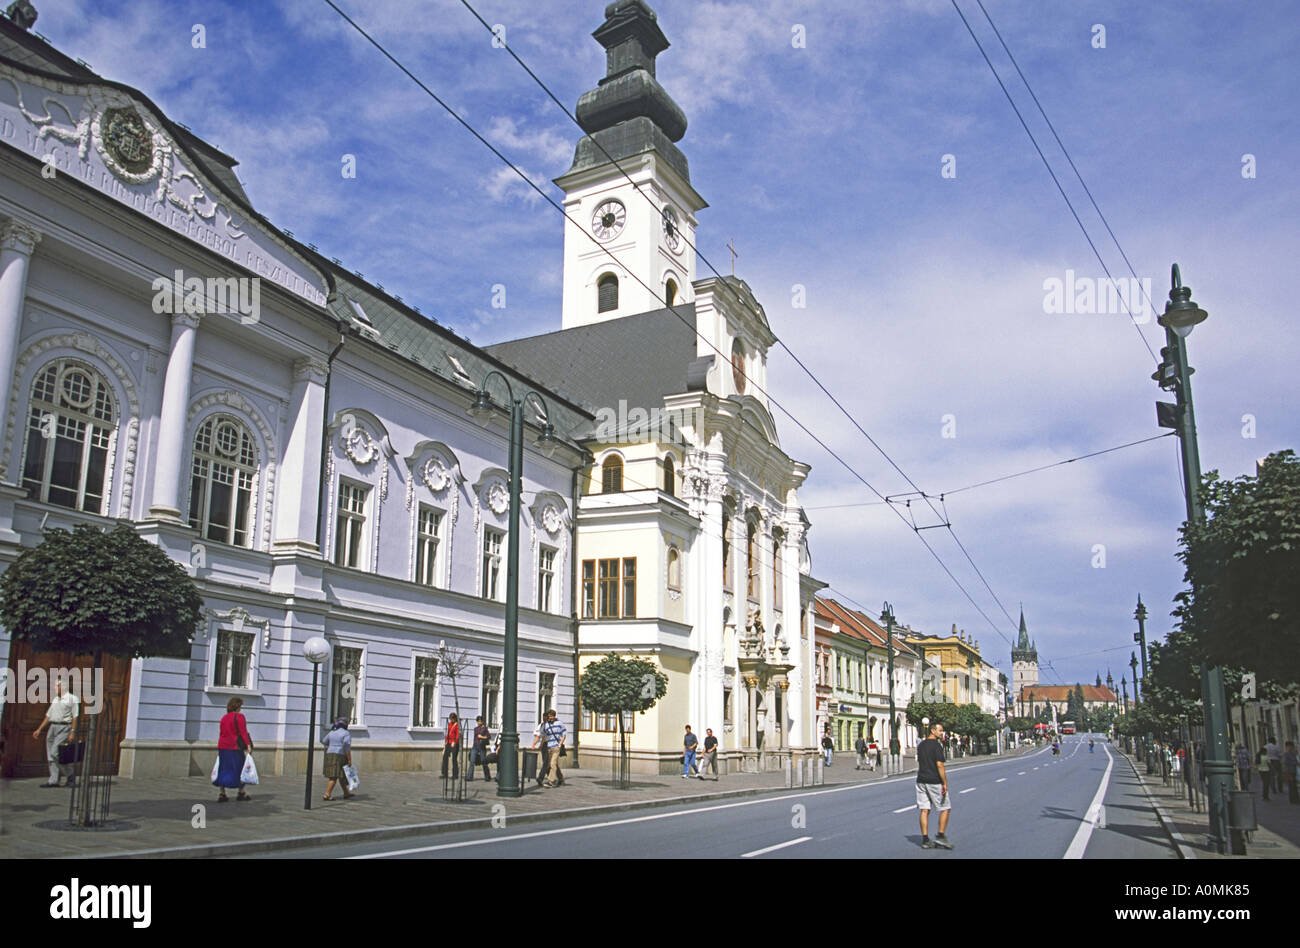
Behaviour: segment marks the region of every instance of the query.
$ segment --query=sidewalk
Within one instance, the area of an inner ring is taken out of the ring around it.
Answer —
[[[1171,775],[1169,785],[1165,786],[1161,775],[1147,775],[1145,762],[1130,757],[1148,796],[1153,800],[1162,823],[1173,838],[1182,858],[1209,859],[1275,858],[1292,859],[1300,858],[1300,805],[1289,804],[1285,793],[1272,795],[1269,801],[1263,802],[1257,780],[1254,788],[1258,831],[1247,834],[1246,857],[1215,852],[1208,846],[1209,820],[1203,796],[1199,797],[1200,813],[1188,802],[1186,785],[1178,775]]]
[[[326,780],[314,777],[312,810],[304,810],[304,777],[264,777],[259,785],[248,788],[252,801],[216,803],[217,792],[204,776],[113,780],[110,828],[87,830],[68,827],[68,790],[52,793],[40,787],[41,778],[0,781],[0,858],[179,857],[233,856],[334,842],[396,838],[419,833],[483,828],[503,818],[511,825],[566,817],[786,791],[784,772],[724,775],[719,781],[633,774],[631,790],[615,789],[607,766],[565,770],[565,786],[541,790],[529,781],[522,798],[497,798],[495,783],[469,782],[466,802],[449,804],[441,799],[441,779],[435,774],[420,772],[363,774],[356,798],[344,801],[337,787],[333,803],[321,800]],[[826,787],[885,779],[884,769],[856,771],[853,754],[840,754],[823,773]],[[983,755],[951,762],[953,767],[998,759]],[[914,768],[914,759],[904,758],[905,765]]]

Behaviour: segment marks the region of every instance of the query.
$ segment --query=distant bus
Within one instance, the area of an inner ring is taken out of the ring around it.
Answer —
[[[1063,735],[1076,733],[1075,723],[1072,721],[1064,721],[1061,725],[1061,732]]]

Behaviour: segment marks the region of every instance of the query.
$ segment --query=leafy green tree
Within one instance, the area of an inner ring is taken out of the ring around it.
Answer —
[[[1109,731],[1118,716],[1118,712],[1114,705],[1105,705],[1088,712],[1088,730],[1096,732],[1105,733]]]
[[[1206,514],[1205,524],[1183,524],[1179,559],[1184,563],[1187,589],[1177,595],[1174,614],[1196,648],[1195,660],[1254,671],[1260,681],[1288,685],[1300,680],[1300,560],[1300,460],[1292,449],[1273,453],[1261,463],[1258,474],[1224,482],[1214,470],[1204,476],[1200,490]]]
[[[641,712],[647,710],[666,694],[668,678],[653,662],[640,659],[624,660],[614,653],[591,664],[584,669],[579,686],[581,705],[584,710],[602,714],[620,714],[625,711]]]
[[[923,720],[928,718],[930,724],[938,723],[944,727],[945,731],[955,730],[956,705],[946,701],[936,702],[929,702],[923,701],[915,695],[909,703],[905,711],[907,721],[914,727],[922,738],[927,737]]]
[[[101,666],[104,654],[120,657],[189,656],[190,642],[201,620],[202,598],[185,569],[152,544],[142,539],[130,525],[122,523],[107,533],[88,525],[78,525],[73,531],[49,530],[40,545],[24,551],[0,577],[0,620],[15,640],[27,641],[34,650],[93,654],[95,667]],[[84,773],[77,792],[77,808],[84,826],[94,822],[89,783]],[[86,766],[92,768],[98,715],[87,715]]]
[[[1062,720],[1075,722],[1080,729],[1084,728],[1086,715],[1082,688],[1081,684],[1076,684],[1073,689],[1069,692],[1066,711]]]

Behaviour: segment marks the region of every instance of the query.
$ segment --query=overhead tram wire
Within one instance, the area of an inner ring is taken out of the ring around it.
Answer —
[[[1163,434],[1141,439],[1090,453],[1061,460],[1030,469],[953,489],[947,490],[938,495],[941,499],[958,493],[1043,471],[1068,464],[1173,436],[1177,432],[1168,432]],[[804,509],[813,510],[840,509],[869,506],[877,506],[879,502],[812,506]]]
[[[957,536],[945,513],[940,513],[928,495],[924,494],[920,489],[892,458],[861,425],[857,420],[808,367],[790,348],[783,339],[778,338],[777,343],[795,362],[851,423],[884,458],[925,501],[934,515],[942,520],[942,524],[949,532],[972,568],[1010,623],[1014,627],[1015,621],[997,596],[965,547]],[[559,99],[552,91],[507,43],[502,41],[501,45],[567,117],[585,133],[578,119]],[[627,172],[594,136],[589,137],[606,158],[632,185],[635,192],[639,194],[657,211],[658,207],[648,194],[645,194]],[[681,238],[719,279],[724,277],[713,264],[685,235],[681,233]],[[467,0],[461,0],[462,4],[493,37],[497,35],[491,24],[489,24]],[[908,525],[906,518],[902,518],[904,523],[910,527],[919,538],[919,530],[914,521]],[[806,433],[812,434],[782,407],[783,411]],[[658,299],[658,294],[638,278],[638,281]],[[675,307],[668,306],[683,322],[687,322],[684,317],[677,313]],[[726,355],[712,345],[711,340],[705,340],[725,359]],[[938,560],[937,555],[927,542],[927,547]],[[875,489],[871,488],[881,499],[886,500]],[[769,394],[769,400],[781,407]],[[814,437],[825,449],[825,444]],[[706,338],[697,331],[702,339]],[[944,566],[946,572],[948,567]]]
[[[1075,220],[1078,225],[1094,255],[1113,286],[1115,280],[1101,255],[1028,125],[970,24],[955,0],[950,0],[1012,108]],[[1160,360],[1156,355],[1125,299],[1120,295],[1120,300],[1142,342],[1154,363],[1159,364]]]
[[[618,258],[569,215],[567,211],[503,154],[469,123],[408,69],[383,46],[331,0],[323,1],[413,82],[548,203],[560,213],[614,262],[619,263]],[[754,389],[765,395],[769,403],[778,408],[801,430],[882,501],[887,499],[842,457],[770,394],[754,381]],[[890,505],[905,526],[909,527],[952,581],[996,633],[1010,644],[1011,639],[996,626],[952,572],[929,543],[903,515]],[[725,361],[729,358],[673,306],[666,307]],[[629,269],[631,276],[655,298],[659,299],[658,292]]]
[[[1014,56],[985,8],[982,0],[977,0],[978,5],[1021,79],[1088,198],[1120,254],[1136,284],[1154,313],[1155,305],[1138,278],[1134,268],[1072,158]]]

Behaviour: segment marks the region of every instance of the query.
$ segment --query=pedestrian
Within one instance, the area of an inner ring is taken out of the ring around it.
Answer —
[[[825,766],[828,767],[832,766],[834,744],[831,735],[829,725],[825,731],[821,744],[825,758]]]
[[[39,740],[42,730],[46,730],[46,751],[49,768],[49,780],[40,787],[54,788],[59,786],[61,777],[66,776],[68,788],[75,786],[75,763],[59,763],[59,747],[68,742],[76,724],[80,700],[69,687],[65,693],[63,676],[55,676],[55,694],[41,722],[32,734],[33,740]]]
[[[452,712],[448,717],[448,722],[445,734],[444,749],[441,765],[441,776],[444,781],[448,778],[448,761],[452,763],[452,780],[459,780],[459,752],[460,730],[457,713]]]
[[[1265,748],[1267,752],[1272,788],[1275,792],[1281,793],[1282,788],[1282,772],[1281,749],[1271,734]]]
[[[549,760],[544,787],[557,787],[564,783],[564,778],[560,768],[560,760],[566,753],[564,744],[567,732],[563,724],[558,722],[555,710],[547,710],[542,735],[546,739],[549,755]]]
[[[543,736],[548,710],[543,713],[534,729],[532,749],[541,751],[535,776],[536,783],[539,788],[543,785],[549,765],[549,750]]]
[[[916,781],[916,799],[919,813],[923,849],[942,848],[951,850],[953,846],[946,836],[946,830],[951,812],[945,764],[943,725],[935,723],[930,726],[930,735],[917,746],[918,769]],[[932,843],[928,834],[930,812],[933,808],[939,812],[937,838]]]
[[[866,740],[860,734],[855,743],[856,761],[855,770],[862,770],[866,766],[868,749]]]
[[[331,801],[336,782],[341,783],[345,800],[355,795],[349,789],[344,767],[351,766],[351,740],[347,718],[340,716],[334,721],[331,729],[324,739],[325,749],[324,776],[329,780],[322,800]]]
[[[1297,768],[1300,764],[1300,758],[1297,754],[1297,747],[1295,741],[1285,741],[1285,749],[1281,761],[1283,782],[1287,789],[1290,804],[1300,804],[1300,791],[1297,786]]]
[[[246,718],[241,712],[243,700],[233,696],[227,703],[227,713],[221,718],[219,726],[218,754],[219,760],[218,775],[213,784],[221,788],[218,802],[228,802],[226,788],[238,788],[237,800],[243,802],[251,799],[245,791],[241,778],[247,753],[253,751],[253,743],[247,729]]]
[[[711,766],[714,776],[715,783],[719,778],[719,771],[717,761],[717,750],[718,742],[711,729],[706,727],[706,736],[703,742],[703,757],[699,767],[698,775],[701,780],[706,779],[705,773]]]
[[[1090,753],[1095,753],[1095,742],[1091,737],[1089,740],[1089,749]]]
[[[695,763],[696,749],[698,745],[698,739],[692,732],[690,725],[686,725],[683,741],[684,752],[683,757],[683,768],[682,779],[690,778],[692,769],[695,769]]]
[[[1235,764],[1239,774],[1240,786],[1241,790],[1249,790],[1251,783],[1251,757],[1246,747],[1239,741],[1235,746],[1234,756]]]
[[[484,772],[484,779],[490,782],[492,778],[488,761],[491,736],[490,731],[484,724],[482,714],[476,717],[476,725],[473,732],[473,742],[467,779],[468,783],[473,781],[473,774],[476,766],[481,762]]]
[[[1271,776],[1266,748],[1262,748],[1257,752],[1256,759],[1256,767],[1260,775],[1262,787],[1262,796],[1264,801],[1270,800],[1270,792]]]

